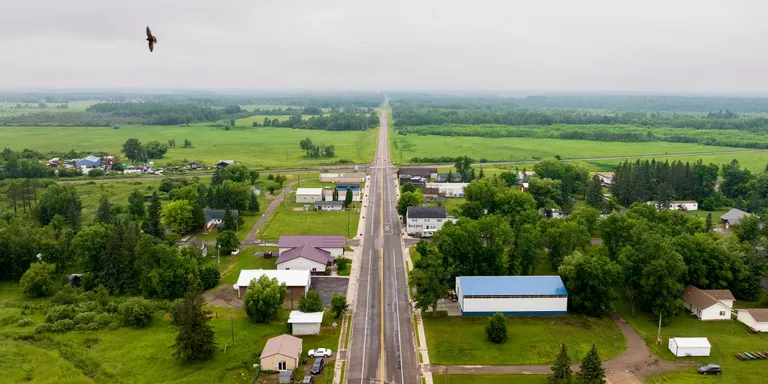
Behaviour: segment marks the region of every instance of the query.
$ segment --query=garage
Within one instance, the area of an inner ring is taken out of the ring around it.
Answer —
[[[676,356],[680,357],[695,356],[710,356],[711,345],[706,337],[675,337],[669,339],[668,346],[669,350]]]
[[[556,276],[458,276],[456,280],[456,291],[462,315],[491,315],[498,312],[507,315],[561,315],[567,313],[567,307],[568,293],[560,277]]]
[[[317,201],[321,201],[323,198],[323,188],[297,188],[295,198],[296,196],[296,203],[313,203]]]
[[[291,327],[291,335],[316,335],[320,333],[320,329],[324,313],[320,312],[306,313],[298,311],[291,311],[290,313],[288,322]]]

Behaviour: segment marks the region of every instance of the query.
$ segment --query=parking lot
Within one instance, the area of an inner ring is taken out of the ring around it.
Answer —
[[[325,307],[329,307],[332,296],[335,292],[346,296],[349,279],[350,278],[342,277],[312,276],[311,281],[310,289],[318,292]]]

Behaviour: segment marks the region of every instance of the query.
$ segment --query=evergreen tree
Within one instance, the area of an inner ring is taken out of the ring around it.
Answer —
[[[103,223],[107,223],[111,222],[112,218],[112,208],[108,198],[106,195],[102,195],[100,199],[99,205],[96,216],[96,221]]]
[[[453,170],[449,170],[446,180],[448,183],[453,182],[454,177],[452,171]]]
[[[604,198],[602,192],[602,183],[600,179],[596,174],[587,183],[586,191],[585,195],[586,204],[592,207],[600,209],[603,207]]]
[[[222,218],[223,223],[222,230],[225,231],[230,230],[236,232],[238,228],[238,222],[236,216],[228,209],[226,209],[223,219]]]
[[[484,171],[482,165],[481,165],[479,173],[477,179],[483,179],[485,175],[484,176]]]
[[[601,384],[605,382],[605,371],[594,343],[592,347],[584,358],[580,367],[581,370],[579,376],[583,384]]]
[[[489,341],[500,344],[505,342],[508,337],[507,330],[507,326],[506,319],[503,314],[499,313],[495,313],[490,319],[488,324],[486,328],[486,333]]]
[[[223,168],[217,166],[215,169],[211,179],[211,185],[218,185],[222,184],[225,179],[223,172]]]
[[[351,204],[353,200],[353,195],[351,190],[348,186],[346,189],[345,195],[345,199],[344,201],[345,207],[349,207]]]
[[[212,358],[216,348],[215,334],[208,322],[211,311],[203,310],[204,300],[201,294],[196,290],[192,290],[187,292],[182,300],[173,307],[174,321],[179,326],[179,332],[176,337],[176,341],[173,346],[175,351],[173,356],[183,358],[187,360],[206,360]]]
[[[334,201],[338,201],[338,189],[334,189],[332,195],[332,200]]]
[[[138,189],[135,189],[129,196],[128,200],[129,204],[128,212],[138,219],[143,219],[145,214],[145,208],[143,195],[141,193]]]
[[[162,209],[159,196],[157,192],[154,192],[151,199],[147,219],[144,223],[144,232],[152,236],[160,239],[164,239],[164,229],[162,225],[161,216]]]
[[[248,207],[248,211],[254,214],[260,211],[260,207],[256,194],[252,190],[249,200]]]
[[[555,362],[551,368],[553,372],[553,375],[548,377],[547,380],[549,384],[570,384],[572,380],[571,360],[567,352],[566,345],[563,344],[560,352],[557,357]]]
[[[712,231],[713,227],[712,216],[711,212],[707,215],[705,223],[705,231],[703,232],[708,232]]]

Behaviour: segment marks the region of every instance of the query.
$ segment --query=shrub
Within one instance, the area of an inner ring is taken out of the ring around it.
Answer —
[[[506,319],[503,314],[499,313],[495,313],[490,319],[488,324],[486,328],[486,333],[489,341],[496,343],[504,343],[507,339],[507,326]]]
[[[20,280],[20,284],[25,294],[31,297],[41,297],[48,296],[54,293],[56,289],[56,277],[55,266],[48,263],[41,262],[31,264]]]
[[[106,173],[101,169],[94,168],[89,171],[88,174],[89,177],[99,177],[104,175]]]
[[[50,308],[47,312],[44,320],[48,323],[54,323],[60,320],[67,319],[73,319],[77,314],[75,307],[71,305],[59,305]]]
[[[85,324],[80,324],[76,325],[74,329],[78,331],[95,331],[100,329],[101,327],[96,323],[87,323]]]
[[[218,285],[220,278],[220,272],[217,266],[211,264],[206,266],[201,267],[200,274],[200,278],[203,290],[207,290],[215,287]]]
[[[94,323],[98,325],[101,328],[106,327],[111,324],[119,322],[120,318],[118,315],[114,314],[107,313],[103,313],[97,315],[94,320]]]
[[[52,332],[60,332],[62,333],[67,332],[73,329],[74,329],[75,324],[73,320],[67,319],[63,319],[65,320],[60,320],[52,324],[53,325],[52,330]]]
[[[95,312],[84,312],[77,315],[73,319],[76,325],[84,325],[94,323],[95,317],[96,319],[97,313]]]
[[[25,327],[33,324],[33,322],[31,319],[27,318],[22,318],[17,322],[17,326],[20,327]]]
[[[301,297],[299,303],[299,310],[306,313],[317,312],[323,312],[323,304],[318,293],[316,291],[310,290],[307,294]]]
[[[53,324],[47,323],[41,323],[36,326],[35,331],[35,332],[40,333],[46,333],[53,332]]]
[[[129,299],[119,306],[119,312],[124,323],[131,326],[142,328],[148,325],[151,319],[151,314],[153,310],[152,305],[149,301],[141,298],[132,298]]]

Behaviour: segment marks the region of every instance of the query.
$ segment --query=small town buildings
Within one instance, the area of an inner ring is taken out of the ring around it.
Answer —
[[[344,209],[344,201],[318,201],[314,203],[315,209],[319,211],[340,211]]]
[[[463,315],[491,315],[498,312],[507,315],[558,315],[567,313],[568,293],[560,277],[556,276],[457,276],[455,288],[460,308]]]
[[[528,182],[524,182],[520,184],[520,188],[522,192],[528,192],[529,188],[529,184]]]
[[[678,357],[701,356],[710,356],[711,345],[706,337],[674,337],[669,339],[668,344],[668,348],[674,355]]]
[[[106,168],[110,168],[110,170],[113,165],[119,163],[120,158],[113,156],[107,156],[102,159],[102,165]]]
[[[447,183],[441,182],[439,183],[426,183],[426,188],[437,188],[439,194],[441,194],[446,197],[464,197],[464,189],[469,183],[461,183],[457,182]]]
[[[535,176],[535,172],[533,171],[528,171],[522,172],[524,171],[519,171],[518,173],[517,171],[518,182],[522,183],[523,182],[528,182],[531,177]]]
[[[449,174],[447,173],[439,173],[435,179],[438,183],[461,183],[462,179],[461,174],[455,173],[451,173],[450,180],[449,179]]]
[[[608,187],[613,184],[613,181],[615,172],[595,172],[594,174],[599,178],[601,182],[603,187]]]
[[[197,238],[193,238],[188,241],[186,246],[189,246],[197,248],[201,250],[203,258],[204,256],[205,258],[208,254],[208,247],[206,243],[204,241]]]
[[[216,166],[221,167],[223,168],[234,164],[234,161],[232,160],[219,160],[216,164]]]
[[[101,158],[100,158],[96,156],[87,156],[87,157],[76,161],[75,163],[75,167],[78,168],[93,168],[100,167],[101,165]]]
[[[311,271],[312,274],[324,274],[327,267],[332,265],[336,257],[344,256],[344,247],[346,242],[344,236],[332,235],[311,235],[307,236],[281,236],[278,242],[279,254],[276,264],[279,270],[302,270]]]
[[[320,173],[319,177],[319,181],[324,183],[345,184],[355,184],[359,186],[361,183],[365,181],[365,173]]]
[[[323,188],[297,188],[295,196],[296,196],[296,203],[311,203],[323,200]]]
[[[682,298],[686,309],[692,314],[698,317],[702,320],[731,320],[731,311],[735,299],[730,290],[702,290],[694,286],[687,286]]]
[[[689,211],[693,211],[698,210],[698,202],[694,200],[673,200],[675,201],[670,201],[670,205],[668,209],[672,210]],[[647,204],[650,205],[654,205],[657,209],[661,209],[660,207],[660,203],[656,201],[648,201]]]
[[[249,285],[252,280],[257,280],[262,276],[266,276],[271,279],[273,278],[277,279],[278,283],[285,283],[289,291],[289,295],[294,298],[299,298],[307,293],[311,282],[311,276],[309,271],[305,270],[274,270],[253,269],[249,270],[241,270],[237,283],[234,284],[233,288],[238,291],[238,297],[243,298]]]
[[[737,311],[737,320],[758,332],[768,332],[768,308],[749,308],[747,309],[741,309]]]
[[[455,218],[447,215],[446,208],[442,207],[412,206],[408,206],[405,219],[407,233],[411,235],[430,235],[442,229],[444,223],[449,221],[456,222]]]
[[[300,362],[303,350],[303,343],[302,339],[286,334],[269,339],[264,347],[260,356],[260,366],[262,371],[292,371],[300,366]]]
[[[726,229],[730,228],[733,225],[738,225],[743,218],[751,215],[750,213],[734,208],[724,214],[720,217],[722,222]]]
[[[187,164],[184,168],[188,170],[195,170],[198,168],[199,164],[199,163],[195,161],[191,161],[187,163]]]
[[[425,186],[428,181],[428,178],[421,177],[417,176],[411,177],[412,176],[403,175],[398,178],[398,182],[401,186],[407,183],[412,183],[414,186],[419,187]]]
[[[223,225],[223,219],[226,214],[226,210],[217,209],[213,209],[207,206],[204,208],[204,212],[206,223],[205,232],[209,232],[218,227],[219,226]],[[239,211],[235,209],[229,211],[237,218]]]
[[[47,162],[47,166],[52,167],[58,167],[59,165],[60,159],[58,158],[52,158]]]
[[[434,179],[438,177],[437,168],[435,167],[400,167],[397,172],[398,179],[404,176],[411,178],[415,177],[419,177],[427,179]]]
[[[322,192],[324,201],[333,201],[333,193],[334,189],[323,189]],[[352,201],[354,202],[358,202],[362,200],[360,190],[351,190],[352,196],[353,196]],[[346,195],[346,189],[337,190],[338,196],[338,201],[345,201]]]
[[[444,196],[439,192],[438,188],[434,187],[428,187],[424,186],[426,187],[421,187],[421,191],[425,202],[429,202],[434,201],[441,200]]]
[[[123,174],[141,174],[143,173],[141,169],[125,169],[123,172]]]
[[[317,335],[320,333],[320,329],[323,317],[323,312],[318,312],[306,313],[294,310],[290,312],[288,322],[291,326],[291,335]]]

